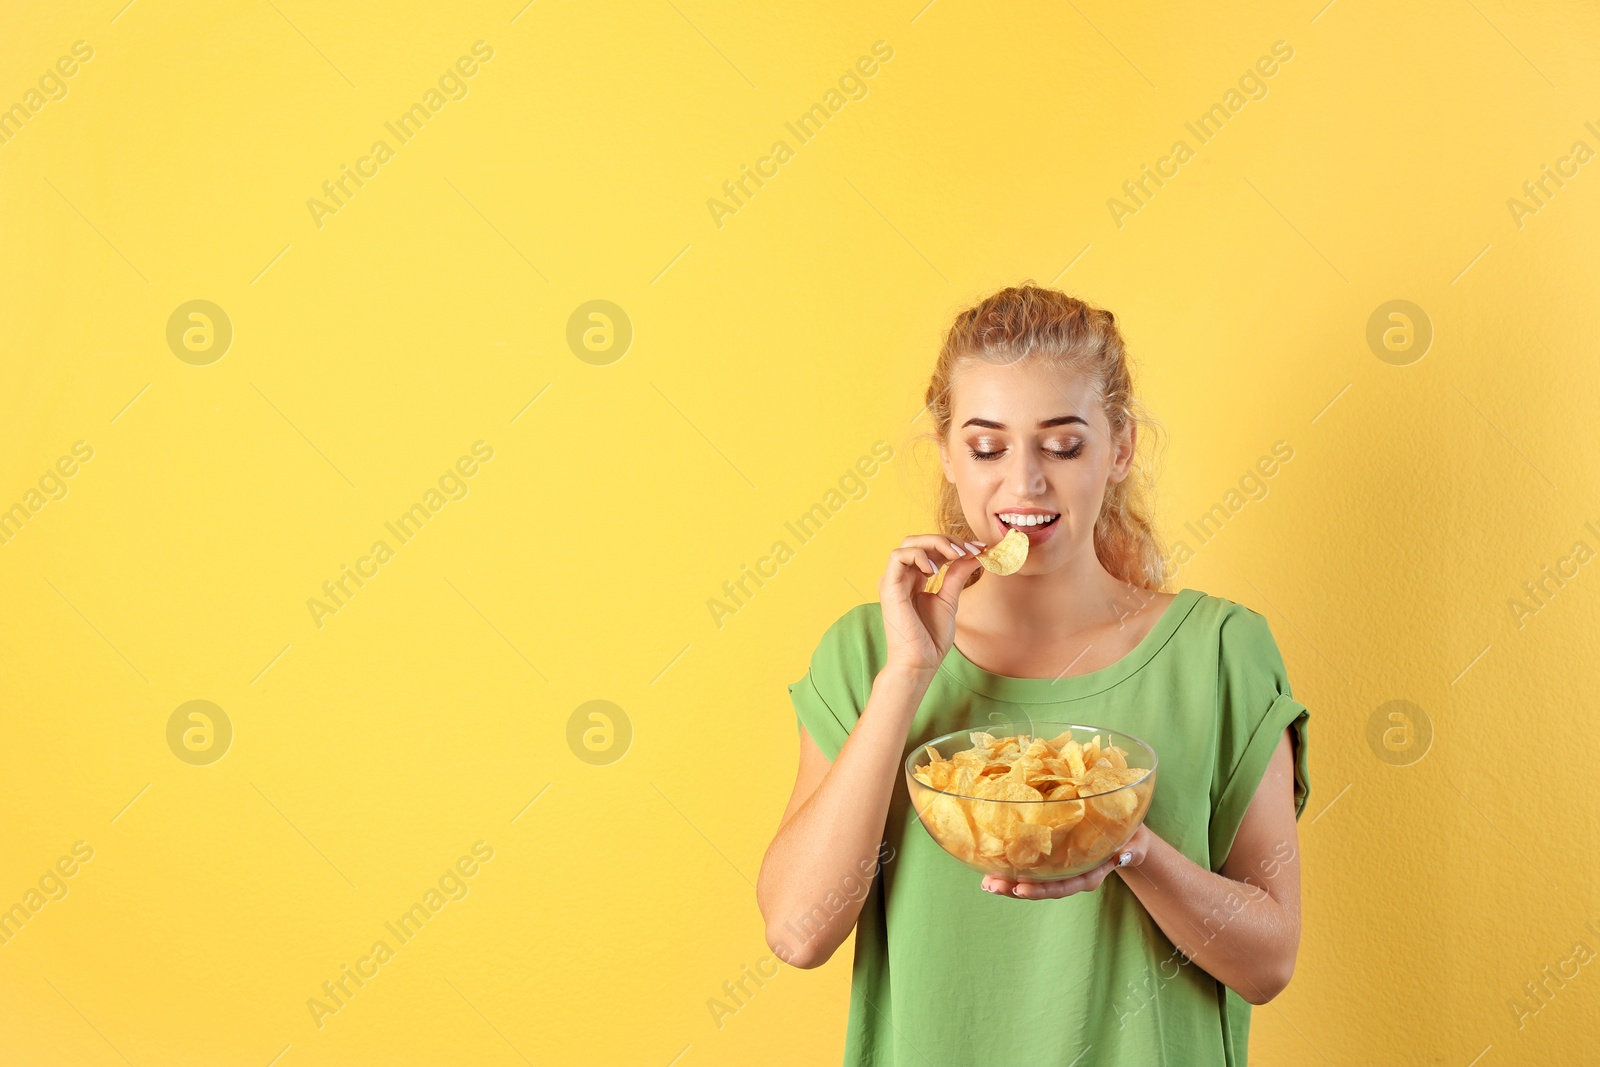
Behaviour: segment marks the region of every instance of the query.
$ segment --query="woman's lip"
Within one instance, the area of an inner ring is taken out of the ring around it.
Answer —
[[[996,520],[1003,535],[1013,529],[1021,530],[1028,538],[1031,546],[1039,544],[1051,538],[1061,522],[1060,517],[1048,525],[1042,526],[1024,527],[1020,526],[1012,527],[999,520],[997,515]]]

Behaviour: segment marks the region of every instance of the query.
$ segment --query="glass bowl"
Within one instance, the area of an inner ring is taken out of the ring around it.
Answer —
[[[1137,737],[1113,729],[1045,720],[987,723],[982,730],[967,729],[938,736],[913,751],[905,760],[905,776],[913,807],[930,837],[952,856],[977,872],[999,874],[1013,881],[1052,882],[1092,870],[1127,844],[1145,818],[1154,791],[1158,759],[1152,747]],[[953,755],[973,748],[985,734],[992,740],[1016,736],[1018,753],[1005,749],[980,761],[972,754],[951,765]],[[1078,785],[1067,781],[1077,770],[1068,752],[1075,742],[1081,762],[1085,752],[1099,754],[1083,767],[1086,774],[1097,761],[1105,761],[1101,771]],[[935,779],[940,789],[917,778],[919,771]],[[1044,787],[1043,791],[1025,783],[1030,777]],[[933,769],[935,751],[944,766]],[[1011,763],[1011,773],[998,765]]]

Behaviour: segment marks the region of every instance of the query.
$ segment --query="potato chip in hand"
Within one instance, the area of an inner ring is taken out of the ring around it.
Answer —
[[[1029,543],[1027,535],[1018,529],[1011,529],[1000,541],[981,552],[976,557],[981,565],[990,572],[1003,576],[1012,574],[1021,569],[1027,558]],[[940,591],[946,573],[950,564],[946,562],[924,582],[923,592],[936,594]]]

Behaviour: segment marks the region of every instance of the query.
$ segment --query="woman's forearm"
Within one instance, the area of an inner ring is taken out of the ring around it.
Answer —
[[[763,861],[757,884],[757,902],[767,923],[767,943],[782,960],[801,968],[821,965],[844,942],[858,917],[878,862],[889,859],[880,853],[891,792],[898,787],[908,728],[930,683],[930,676],[886,669],[878,675],[862,714],[818,787],[776,834]]]
[[[1203,869],[1144,825],[1137,833],[1145,836],[1145,858],[1139,865],[1116,869],[1155,921],[1182,954],[1253,1005],[1267,1002],[1289,983],[1299,942],[1299,918],[1260,886],[1240,881]],[[1171,977],[1174,967],[1163,967],[1163,977]]]

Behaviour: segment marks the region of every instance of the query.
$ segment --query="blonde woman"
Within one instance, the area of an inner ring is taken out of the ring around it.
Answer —
[[[1166,560],[1150,520],[1129,361],[1112,313],[1031,283],[997,292],[956,316],[925,392],[944,477],[934,533],[910,536],[891,552],[874,602],[850,609],[824,633],[804,676],[789,687],[799,726],[800,762],[793,793],[763,862],[756,891],[772,951],[795,967],[819,967],[856,931],[845,1065],[991,1064],[1243,1067],[1252,1005],[1267,1003],[1289,983],[1299,945],[1300,873],[1296,823],[1307,802],[1307,709],[1292,696],[1283,661],[1262,614],[1189,587],[1166,593]],[[1087,875],[1035,884],[975,874],[938,848],[910,809],[902,768],[906,755],[937,734],[1022,718],[1093,724],[1142,737],[1160,754],[1160,773],[1146,821],[1123,850]],[[1017,526],[1031,541],[1025,567],[1006,578],[984,574],[974,556]],[[924,580],[949,562],[940,592],[924,593]]]

